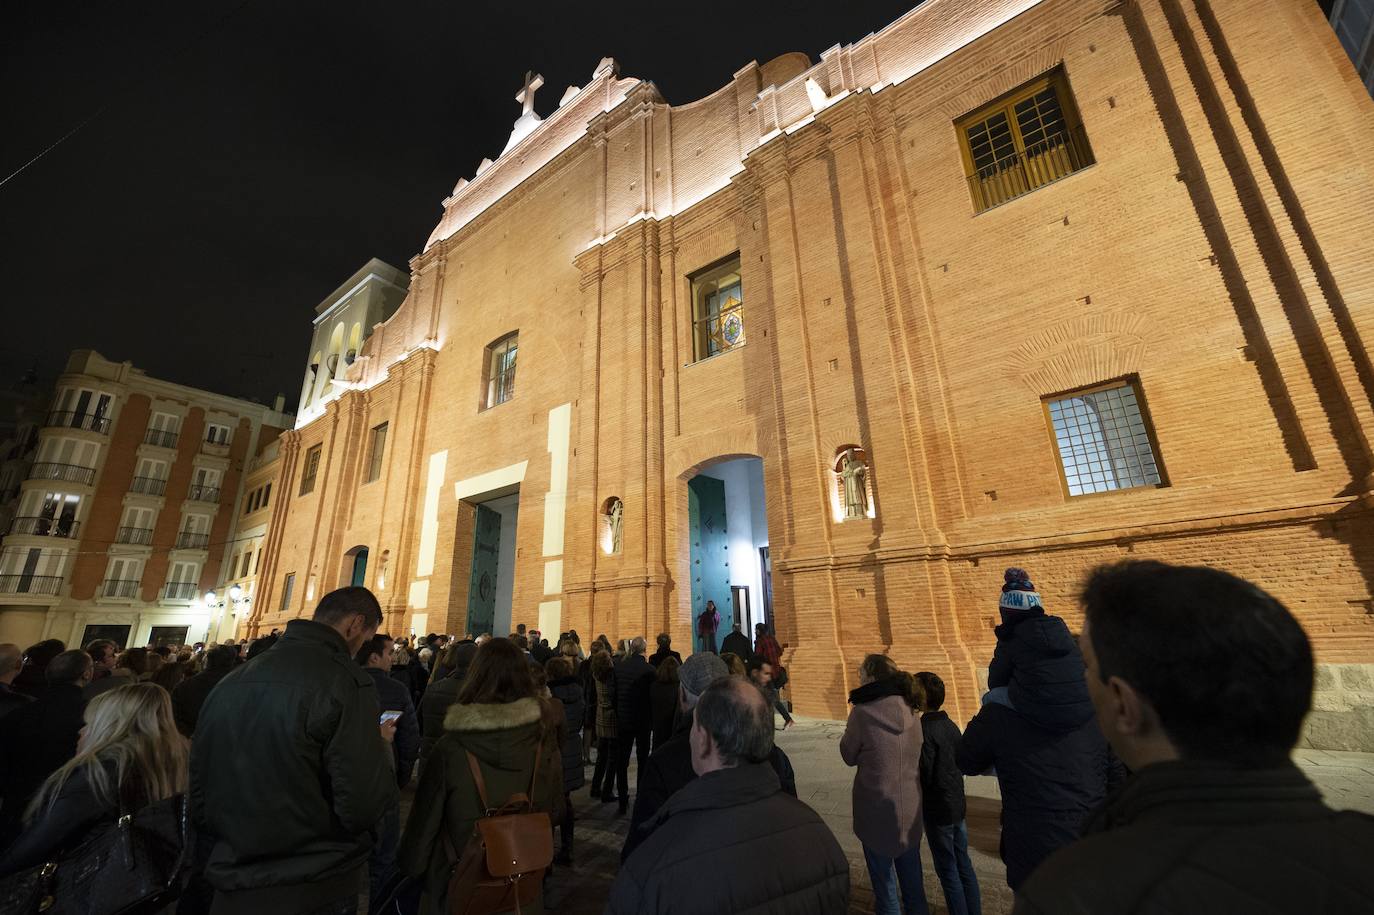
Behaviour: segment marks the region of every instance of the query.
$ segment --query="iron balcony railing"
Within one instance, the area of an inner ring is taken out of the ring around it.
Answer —
[[[967,178],[978,211],[989,209],[1064,177],[1093,163],[1085,132],[1081,127],[1069,132],[1061,132],[979,169]]]
[[[209,538],[209,533],[202,533],[183,531],[178,534],[176,542],[176,548],[181,549],[205,550],[208,546]]]
[[[135,476],[131,481],[129,492],[134,493],[159,496],[165,495],[166,481],[161,479]]]
[[[201,453],[213,456],[228,456],[230,447],[228,443],[221,443],[217,442],[203,441],[201,444]]]
[[[127,527],[119,527],[116,537],[116,542],[121,544],[148,545],[152,543],[153,529],[147,528]]]
[[[0,575],[0,593],[15,594],[56,595],[60,587],[62,580],[61,576],[22,574]]]
[[[80,523],[72,519],[39,517],[27,516],[29,517],[17,517],[12,520],[9,529],[9,534],[22,534],[40,536],[50,536],[64,538],[76,538]]]
[[[92,485],[95,474],[95,468],[62,463],[40,462],[33,465],[28,475],[28,479],[35,480],[57,480],[87,485]]]
[[[138,596],[141,582],[137,580],[105,580],[102,586],[103,596],[109,598],[134,598]]]
[[[194,582],[168,582],[165,586],[164,595],[165,599],[172,600],[191,600],[196,596],[198,584]]]
[[[165,448],[175,448],[178,441],[178,433],[164,430],[150,428],[145,431],[144,443],[147,444]]]
[[[215,503],[219,502],[220,490],[218,487],[212,487],[197,485],[191,485],[188,497],[189,500],[202,502]]]
[[[68,428],[94,432],[102,434],[109,434],[110,420],[106,417],[88,413],[81,413],[73,411],[53,411],[48,414],[46,426]]]

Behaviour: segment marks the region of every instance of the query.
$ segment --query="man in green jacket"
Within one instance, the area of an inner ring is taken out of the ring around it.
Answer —
[[[394,720],[380,725],[380,703],[371,677],[354,663],[353,656],[364,641],[374,636],[383,616],[377,600],[367,588],[349,587],[326,594],[310,620],[292,620],[273,648],[226,676],[211,693],[200,714],[191,756],[191,793],[197,824],[212,845],[205,874],[215,893],[212,915],[261,914],[272,912],[355,913],[373,840],[370,833],[398,795],[393,753]]]

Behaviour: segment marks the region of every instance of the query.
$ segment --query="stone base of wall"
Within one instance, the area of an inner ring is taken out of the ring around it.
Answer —
[[[1306,722],[1299,746],[1320,749],[1374,752],[1374,664],[1317,664],[1313,709]]]

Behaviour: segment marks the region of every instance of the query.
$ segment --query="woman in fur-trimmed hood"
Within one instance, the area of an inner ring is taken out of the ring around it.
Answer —
[[[402,872],[423,879],[425,893],[422,911],[427,915],[448,913],[447,888],[451,864],[442,836],[447,835],[457,855],[462,853],[483,811],[465,753],[471,752],[478,760],[491,806],[501,806],[513,794],[530,792],[534,810],[547,812],[556,822],[563,802],[562,771],[559,743],[555,735],[546,731],[527,660],[519,649],[505,639],[493,639],[479,648],[455,704],[445,714],[443,735],[436,743],[418,783],[415,800],[398,850],[397,865]],[[538,773],[531,792],[531,779],[537,747],[540,754]],[[543,911],[538,903],[522,910],[528,912]]]

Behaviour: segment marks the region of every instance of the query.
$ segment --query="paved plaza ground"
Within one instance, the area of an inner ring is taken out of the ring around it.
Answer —
[[[859,844],[852,831],[850,796],[853,770],[844,765],[837,750],[844,722],[799,718],[795,727],[778,733],[777,742],[790,755],[796,774],[799,797],[824,817],[850,860],[853,892],[850,913],[873,912],[871,891]],[[546,888],[547,911],[580,915],[602,912],[619,862],[619,851],[628,827],[628,816],[618,816],[616,805],[592,801],[587,786],[572,793],[577,818],[575,863],[572,869],[557,869]],[[994,777],[966,778],[971,857],[980,878],[985,914],[996,915],[1010,911],[1012,895],[1005,885],[1004,869],[997,855],[1000,808],[998,787]],[[1293,756],[1334,807],[1354,809],[1374,814],[1374,754],[1301,750]],[[927,895],[933,913],[944,913],[943,895],[931,869],[929,855],[923,851]],[[631,785],[636,780],[632,762]]]

